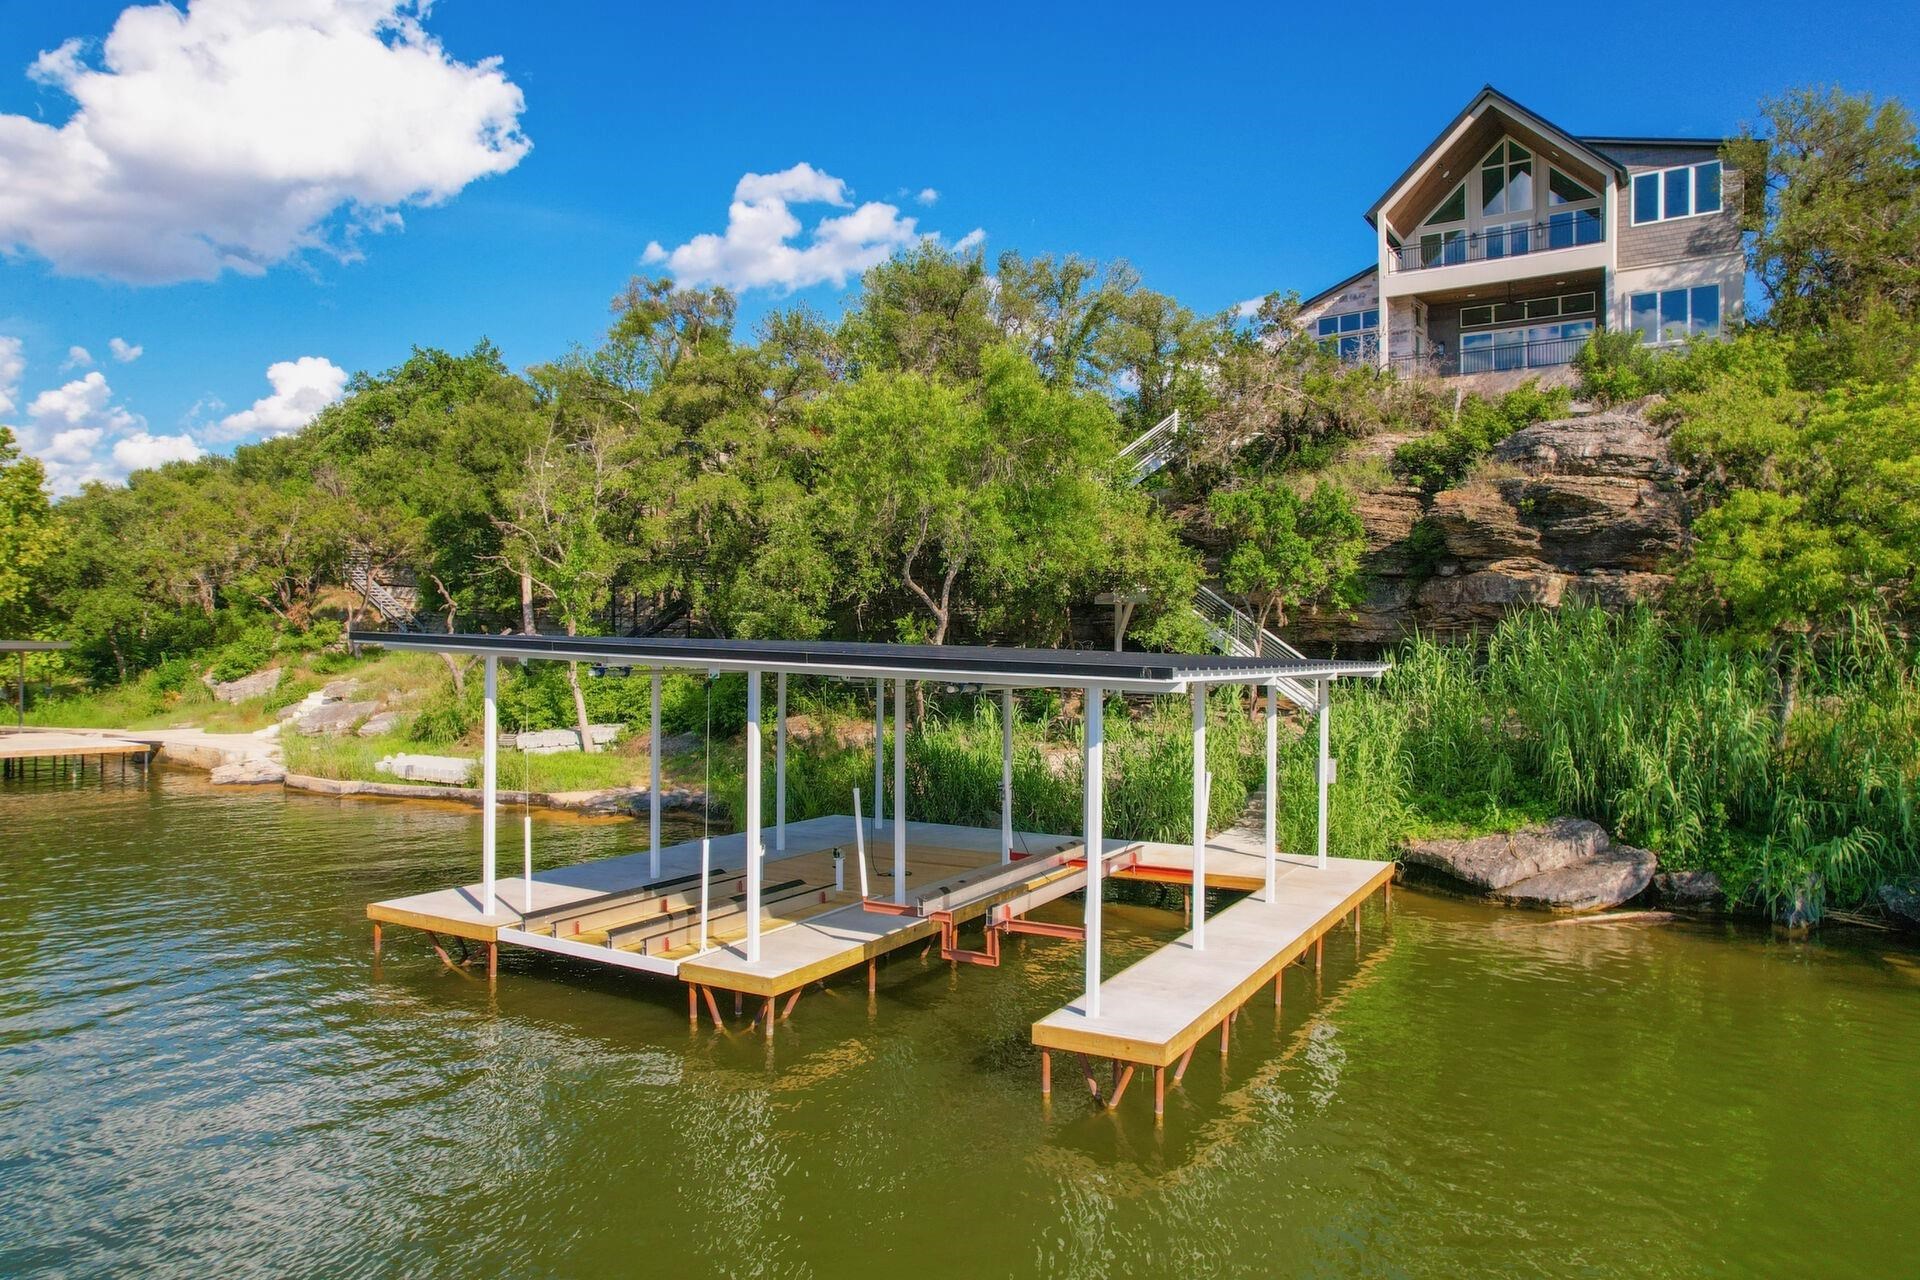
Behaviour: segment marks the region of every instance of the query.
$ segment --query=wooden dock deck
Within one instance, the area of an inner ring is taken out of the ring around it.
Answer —
[[[59,771],[85,773],[91,760],[96,762],[102,772],[109,759],[127,760],[135,757],[142,766],[151,758],[153,746],[146,742],[96,734],[8,727],[0,730],[0,777],[21,777],[30,766],[37,771],[41,761],[49,762]]]
[[[1002,863],[998,830],[908,822],[908,907],[892,906],[890,823],[869,844],[868,900],[859,898],[853,818],[836,815],[790,824],[784,853],[766,836],[767,901],[759,960],[749,962],[741,942],[745,921],[732,902],[741,889],[746,838],[740,832],[711,839],[708,946],[698,946],[698,840],[662,848],[658,877],[643,852],[537,872],[530,888],[519,876],[498,881],[493,915],[480,911],[480,885],[472,884],[371,904],[366,913],[376,926],[392,924],[483,943],[516,945],[684,980],[696,1017],[701,994],[718,1020],[713,990],[757,998],[770,1031],[780,996],[791,1006],[803,987],[866,964],[893,950],[931,941],[954,947],[957,925],[987,916],[994,928],[1020,928],[1014,916],[1085,887],[1085,848],[1075,837],[1016,832],[1019,860]],[[1205,950],[1194,950],[1189,932],[1102,983],[1102,1016],[1089,1018],[1077,1000],[1034,1023],[1033,1038],[1045,1055],[1057,1049],[1157,1069],[1182,1064],[1200,1038],[1226,1024],[1241,1005],[1392,878],[1391,862],[1331,858],[1323,871],[1310,856],[1280,855],[1273,903],[1264,899],[1265,861],[1256,834],[1241,827],[1213,836],[1207,847],[1208,887],[1253,894],[1207,919]],[[1192,878],[1190,845],[1106,841],[1106,874],[1114,878],[1186,884]],[[998,951],[946,954],[996,964]],[[842,887],[835,887],[834,851],[842,853]],[[1073,926],[1048,926],[1071,937]]]
[[[1233,1014],[1269,982],[1277,983],[1283,970],[1321,940],[1324,934],[1376,892],[1390,888],[1393,863],[1332,858],[1323,872],[1312,859],[1282,854],[1273,902],[1260,891],[1206,919],[1204,949],[1195,949],[1191,931],[1104,981],[1100,990],[1101,1014],[1091,1017],[1080,998],[1033,1024],[1033,1042],[1043,1050],[1043,1090],[1051,1090],[1051,1050],[1067,1051],[1128,1065],[1152,1066],[1156,1077],[1156,1111],[1161,1108],[1167,1067],[1176,1067],[1176,1081],[1199,1040],[1219,1028],[1225,1053]],[[1125,1087],[1125,1076],[1115,1087],[1115,1103]]]

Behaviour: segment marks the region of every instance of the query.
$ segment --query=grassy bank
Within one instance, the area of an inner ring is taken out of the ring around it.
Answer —
[[[1920,869],[1920,698],[1912,652],[1886,632],[1866,625],[1825,644],[1785,654],[1742,653],[1648,615],[1577,609],[1515,615],[1495,630],[1484,652],[1418,640],[1403,646],[1380,688],[1348,687],[1337,702],[1333,726],[1342,782],[1335,790],[1332,839],[1335,852],[1364,853],[1423,829],[1498,830],[1557,813],[1592,818],[1624,842],[1656,850],[1665,869],[1712,869],[1734,898],[1784,913],[1854,905],[1870,898],[1882,882]],[[1288,750],[1288,787],[1297,792],[1311,776],[1310,748],[1296,743]],[[1298,810],[1285,814],[1289,836],[1298,839]]]

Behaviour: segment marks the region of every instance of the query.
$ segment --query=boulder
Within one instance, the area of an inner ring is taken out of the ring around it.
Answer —
[[[1878,891],[1884,909],[1891,920],[1902,928],[1920,930],[1920,877],[1910,877],[1905,880],[1882,885]]]
[[[231,704],[236,704],[254,698],[263,697],[277,689],[282,673],[281,668],[268,668],[229,682],[212,682],[209,686],[216,699]]]
[[[1610,908],[1641,894],[1647,887],[1656,869],[1656,857],[1650,851],[1614,844],[1591,857],[1519,880],[1493,892],[1490,898],[1508,905],[1565,912],[1583,912]]]
[[[1406,862],[1441,872],[1481,892],[1499,891],[1520,881],[1592,858],[1608,846],[1609,836],[1599,825],[1580,819],[1560,818],[1539,827],[1469,839],[1409,841],[1402,858]]]
[[[278,784],[284,781],[287,772],[278,762],[260,757],[253,757],[220,765],[211,770],[210,779],[214,784],[231,785],[253,785]]]
[[[408,781],[464,786],[471,777],[477,762],[464,758],[401,753],[386,757],[375,763],[376,772],[386,773]]]
[[[362,720],[378,711],[380,705],[375,701],[353,702],[339,702],[329,701],[303,712],[292,724],[299,732],[310,735],[344,735]]]
[[[357,731],[360,737],[376,737],[393,731],[399,720],[398,712],[388,710],[377,713],[367,718]]]
[[[1665,434],[1635,411],[1619,409],[1533,424],[1496,443],[1491,453],[1492,460],[1532,473],[1624,477],[1670,482],[1679,479],[1680,469],[1673,463]]]
[[[357,689],[359,682],[350,678],[326,683],[319,692],[322,702],[343,701],[349,699]]]
[[[580,750],[580,735],[576,729],[551,729],[517,734],[513,744],[514,748],[528,754],[547,754]],[[617,740],[623,726],[616,724],[590,724],[588,728],[591,742],[597,746],[609,745]]]
[[[1723,887],[1717,875],[1709,870],[1661,872],[1653,877],[1651,886],[1655,899],[1663,906],[1680,910],[1703,911],[1715,910],[1723,905],[1725,897]]]

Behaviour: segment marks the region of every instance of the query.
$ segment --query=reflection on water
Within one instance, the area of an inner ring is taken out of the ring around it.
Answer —
[[[1887,941],[1798,943],[1721,925],[1565,926],[1402,892],[1389,925],[1375,902],[1358,945],[1344,928],[1329,939],[1325,971],[1290,970],[1281,1017],[1257,998],[1235,1027],[1230,1058],[1205,1041],[1160,1127],[1138,1080],[1120,1115],[1095,1113],[1075,1087],[1043,1106],[1027,1026],[1077,989],[1079,951],[1056,940],[1014,938],[1002,969],[954,968],[914,953],[889,960],[871,1004],[859,974],[806,998],[774,1038],[689,1029],[679,986],[509,950],[497,988],[445,969],[404,929],[375,963],[363,904],[467,878],[478,864],[478,817],[470,810],[211,789],[198,776],[161,770],[151,781],[5,784],[0,799],[0,1110],[0,1273],[673,1275],[1550,1274],[1884,1274],[1914,1255],[1912,1053],[1920,1038],[1920,964]],[[537,819],[537,862],[549,866],[642,847],[645,824]],[[1109,909],[1109,972],[1180,927],[1176,899],[1142,893]]]

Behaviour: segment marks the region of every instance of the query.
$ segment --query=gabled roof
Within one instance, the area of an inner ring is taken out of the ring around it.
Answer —
[[[1344,289],[1350,285],[1378,272],[1378,263],[1370,263],[1365,266],[1308,298],[1304,299],[1301,305],[1303,309],[1311,307],[1326,298]]]
[[[1555,138],[1582,157],[1596,170],[1610,170],[1623,181],[1627,170],[1614,159],[1521,105],[1489,84],[1485,86],[1434,138],[1407,169],[1395,179],[1366,212],[1367,222],[1377,226],[1380,212],[1398,191],[1424,171],[1462,124],[1491,108],[1535,131]]]

